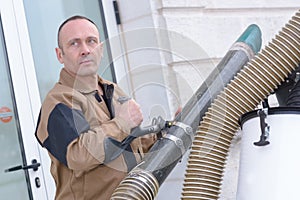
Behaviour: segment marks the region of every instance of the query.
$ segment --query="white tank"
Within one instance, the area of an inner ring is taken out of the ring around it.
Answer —
[[[269,144],[262,146],[257,146],[253,143],[259,141],[262,133],[260,123],[260,118],[257,113],[257,111],[252,111],[242,116],[240,121],[241,123],[242,135],[240,161],[237,194],[237,200],[300,200],[300,108],[269,108],[265,121],[269,127],[269,135],[267,139]]]

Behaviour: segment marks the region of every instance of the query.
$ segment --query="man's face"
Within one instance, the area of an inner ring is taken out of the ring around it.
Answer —
[[[97,72],[102,56],[102,43],[100,43],[99,34],[96,26],[90,22],[84,19],[77,19],[68,22],[63,26],[60,32],[60,48],[56,48],[56,52],[58,60],[64,65],[65,69],[72,73],[75,76],[89,76],[97,74]]]

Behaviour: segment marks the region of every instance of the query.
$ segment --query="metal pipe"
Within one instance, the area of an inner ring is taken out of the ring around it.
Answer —
[[[209,76],[184,107],[181,113],[176,117],[175,122],[165,133],[163,138],[157,141],[139,165],[132,170],[129,174],[120,184],[113,194],[111,199],[152,199],[155,197],[159,187],[170,173],[182,156],[191,146],[196,131],[202,118],[207,110],[212,101],[226,85],[232,80],[234,76],[254,55],[260,49],[261,43],[261,32],[257,25],[250,25],[232,46],[213,72]]]

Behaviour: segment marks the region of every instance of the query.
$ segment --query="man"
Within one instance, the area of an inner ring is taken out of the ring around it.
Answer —
[[[127,137],[131,129],[141,124],[143,118],[139,105],[132,99],[121,103],[117,99],[127,97],[117,85],[101,78],[97,74],[98,67],[102,57],[102,45],[96,25],[90,19],[80,16],[73,16],[61,24],[58,31],[58,46],[55,50],[59,62],[64,65],[61,71],[59,81],[47,95],[42,106],[35,134],[40,144],[48,150],[51,161],[51,172],[56,184],[55,200],[102,200],[109,199],[114,190],[126,175],[141,159],[143,154],[154,141],[153,137],[142,143],[140,138],[135,139],[124,151],[120,151],[120,142]]]

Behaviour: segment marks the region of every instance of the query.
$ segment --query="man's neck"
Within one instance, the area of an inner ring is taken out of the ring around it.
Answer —
[[[79,83],[83,84],[89,87],[89,88],[98,89],[98,76],[97,74],[86,76],[80,76],[71,72],[67,70],[66,70],[70,75],[74,77],[75,80],[79,81]]]
[[[84,84],[89,86],[89,87],[97,89],[98,87],[98,76],[96,75],[91,75],[89,76],[76,76],[76,79],[83,83]]]

